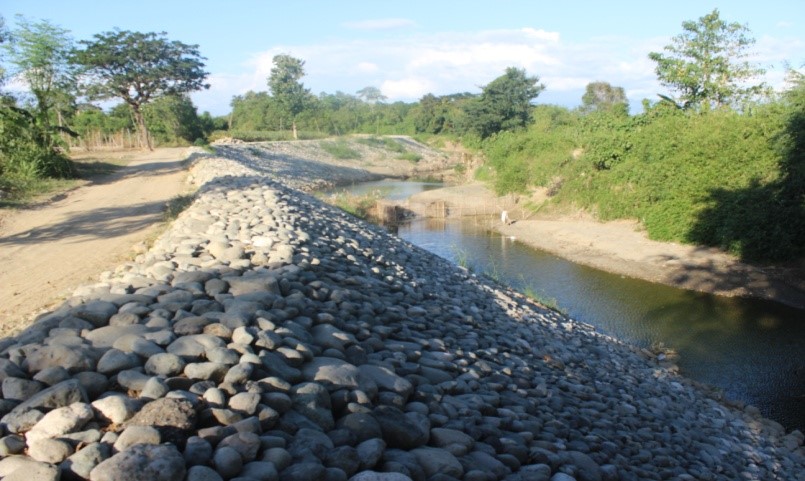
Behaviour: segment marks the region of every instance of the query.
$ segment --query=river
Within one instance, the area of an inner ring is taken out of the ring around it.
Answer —
[[[466,219],[460,220],[418,219],[397,227],[397,235],[407,241],[522,291],[531,293],[557,307],[571,318],[595,326],[598,331],[640,347],[662,344],[675,350],[679,356],[677,363],[683,376],[722,389],[727,397],[758,407],[763,415],[779,422],[787,428],[805,430],[805,312],[769,301],[723,297],[688,291],[612,274],[571,262],[489,231],[490,220]],[[400,200],[421,191],[441,187],[433,183],[387,180],[356,185],[348,191],[356,195],[379,190],[386,199]]]

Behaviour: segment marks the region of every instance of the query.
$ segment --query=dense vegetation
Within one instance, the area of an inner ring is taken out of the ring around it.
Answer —
[[[230,115],[219,117],[198,113],[187,93],[206,87],[203,59],[195,46],[169,40],[162,34],[113,31],[100,34],[76,49],[68,32],[47,22],[17,21],[18,29],[9,32],[0,20],[0,87],[7,76],[25,80],[32,95],[16,98],[0,90],[0,196],[14,193],[32,179],[73,175],[74,169],[63,152],[72,145],[93,148],[105,145],[124,147],[200,144],[225,136],[250,141],[320,138],[350,134],[400,134],[450,137],[484,153],[488,161],[479,175],[490,180],[499,193],[527,193],[541,186],[550,200],[538,209],[582,208],[603,219],[638,218],[652,238],[718,246],[751,260],[779,260],[797,258],[805,254],[805,133],[805,88],[802,75],[791,69],[791,85],[786,93],[773,95],[767,85],[751,83],[762,71],[745,60],[753,41],[744,25],[724,22],[715,10],[697,20],[682,23],[683,31],[661,52],[651,52],[659,81],[672,92],[654,103],[644,99],[642,112],[631,116],[624,89],[599,80],[589,83],[577,109],[534,104],[545,86],[521,69],[511,67],[476,94],[426,95],[414,103],[390,102],[377,87],[368,86],[352,94],[342,92],[313,94],[303,85],[305,60],[278,54],[264,91],[250,92],[232,98]],[[118,96],[124,102],[104,111],[88,101]],[[336,139],[325,144],[339,157],[356,155]],[[150,52],[171,51],[174,63]],[[140,52],[146,63],[136,67],[132,53]],[[399,161],[417,161],[401,152]],[[139,90],[125,83],[135,77]]]
[[[48,180],[75,176],[79,171],[65,154],[70,146],[79,145],[89,148],[110,144],[120,147],[134,146],[152,148],[154,139],[167,142],[186,142],[204,138],[215,126],[209,115],[200,117],[186,94],[206,87],[203,59],[195,46],[167,39],[164,33],[142,33],[117,30],[95,35],[94,40],[82,41],[79,49],[67,31],[47,21],[33,22],[18,16],[15,30],[8,30],[0,16],[0,87],[9,77],[27,86],[27,93],[13,95],[0,89],[0,200],[21,198],[49,185]],[[122,100],[124,106],[106,112],[85,102],[113,98]]]
[[[775,99],[764,84],[752,85],[746,82],[761,71],[744,61],[746,47],[752,43],[742,25],[725,23],[715,10],[697,21],[683,23],[684,32],[662,53],[651,53],[661,82],[679,94],[676,98],[661,96],[663,100],[654,104],[645,101],[642,114],[629,116],[618,90],[589,84],[582,108],[576,111],[550,106],[535,106],[534,121],[527,130],[500,132],[480,144],[494,171],[493,183],[498,193],[527,191],[542,186],[551,200],[540,208],[582,208],[605,220],[623,218],[639,219],[651,238],[720,247],[747,260],[774,261],[800,258],[805,252],[805,87],[802,73],[790,70],[790,89]]]
[[[495,171],[494,186],[498,192],[526,192],[537,186],[546,188],[549,199],[548,208],[561,209],[573,206],[593,212],[602,220],[625,218],[639,219],[651,238],[717,246],[750,260],[780,260],[805,255],[805,160],[803,156],[805,105],[805,85],[801,81],[778,101],[759,105],[747,112],[715,111],[707,113],[684,111],[663,103],[652,106],[640,115],[628,116],[604,112],[585,115],[558,107],[538,107],[535,122],[525,131],[501,133],[487,140],[482,147]]]

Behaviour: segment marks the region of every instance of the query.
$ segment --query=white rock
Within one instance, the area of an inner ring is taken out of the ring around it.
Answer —
[[[94,417],[93,411],[90,405],[85,403],[74,403],[68,406],[55,409],[46,414],[26,435],[26,439],[29,445],[36,440],[48,438],[55,438],[78,430]]]
[[[129,398],[123,395],[112,395],[97,400],[92,403],[92,408],[99,413],[101,417],[115,424],[121,424],[133,416],[135,412],[134,402]]]

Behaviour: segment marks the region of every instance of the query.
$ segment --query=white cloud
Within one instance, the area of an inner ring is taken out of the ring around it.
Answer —
[[[385,18],[381,19],[373,19],[358,21],[347,22],[342,24],[346,28],[361,30],[384,30],[404,28],[412,27],[416,25],[415,22],[409,19],[401,18]]]
[[[361,73],[376,73],[379,69],[376,63],[370,62],[359,62],[356,67],[356,70]]]
[[[398,98],[417,99],[432,91],[435,86],[431,80],[423,78],[413,77],[394,80],[387,80],[383,82],[380,88],[383,93],[391,99]]]
[[[584,90],[587,84],[594,81],[587,77],[574,77],[552,76],[546,76],[541,78],[541,83],[545,84],[547,89],[549,89],[563,92],[579,90]]]
[[[558,42],[560,38],[559,32],[548,32],[544,30],[540,29],[535,29],[528,27],[522,29],[522,32],[528,36],[534,38],[554,42]]]
[[[217,105],[228,106],[232,96],[250,90],[264,91],[274,55],[286,53],[305,60],[306,77],[302,80],[313,93],[341,91],[351,93],[369,85],[379,87],[390,101],[415,101],[427,93],[441,95],[462,92],[480,92],[480,88],[502,74],[510,66],[526,69],[528,75],[538,75],[547,88],[537,101],[558,102],[570,107],[578,105],[588,82],[604,81],[624,88],[634,108],[638,109],[642,98],[656,99],[656,94],[668,92],[657,82],[654,64],[647,56],[650,51],[659,51],[669,42],[668,38],[635,38],[620,36],[593,38],[583,42],[564,41],[559,33],[528,28],[457,33],[453,32],[429,34],[415,33],[378,40],[342,40],[319,44],[278,46],[257,55],[244,67],[248,72],[238,75],[213,75],[211,92],[200,94],[211,102],[216,95],[226,99],[216,101]],[[781,39],[760,38],[757,44],[758,57],[766,63],[776,63],[777,73],[770,73],[769,78],[779,85],[779,68],[783,58],[801,63],[802,42]],[[216,108],[199,105],[200,109],[224,114]]]

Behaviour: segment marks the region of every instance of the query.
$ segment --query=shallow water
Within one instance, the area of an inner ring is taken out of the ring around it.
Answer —
[[[805,430],[805,312],[768,301],[722,297],[688,291],[613,274],[576,264],[489,231],[490,220],[417,220],[399,227],[396,232],[400,237],[441,256],[485,274],[517,289],[535,294],[543,300],[556,305],[571,318],[593,325],[601,332],[642,347],[661,343],[679,352],[678,364],[683,374],[692,379],[723,389],[727,396],[758,407],[764,415],[778,421],[788,428]],[[381,187],[394,199],[403,199],[419,191],[438,188],[438,184],[395,181],[360,185],[361,189],[373,190]]]

